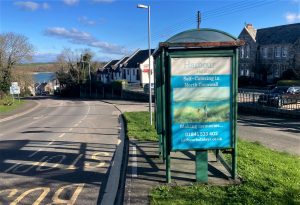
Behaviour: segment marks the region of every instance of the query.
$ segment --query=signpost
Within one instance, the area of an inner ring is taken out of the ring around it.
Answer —
[[[14,102],[14,96],[15,94],[18,95],[19,103],[20,101],[20,96],[19,98],[20,91],[20,87],[18,86],[18,82],[12,82],[10,88],[10,93],[12,96]]]
[[[170,152],[175,151],[195,151],[196,159],[195,165],[196,175],[196,180],[199,182],[207,183],[208,179],[208,150],[212,150],[224,165],[231,172],[232,178],[236,178],[236,140],[237,84],[238,46],[244,45],[241,41],[224,32],[212,29],[196,29],[186,31],[175,35],[165,42],[160,43],[159,47],[154,54],[155,63],[156,105],[156,125],[157,131],[160,137],[160,149],[163,154],[166,164],[166,181],[171,182]],[[231,153],[231,165],[228,165],[221,155],[225,151]]]

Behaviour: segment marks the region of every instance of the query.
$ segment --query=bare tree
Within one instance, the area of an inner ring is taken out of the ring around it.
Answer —
[[[33,46],[28,42],[28,38],[22,35],[17,34],[13,33],[2,33],[4,34],[0,34],[0,88],[3,92],[7,92],[9,89],[10,84],[12,75],[11,72],[12,69],[15,64],[19,63],[23,60],[31,60],[33,52]]]

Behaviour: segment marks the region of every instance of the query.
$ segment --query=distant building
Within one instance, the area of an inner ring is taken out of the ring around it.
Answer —
[[[245,45],[239,48],[240,59],[239,62],[239,76],[246,76],[270,82],[277,78],[281,77],[282,73],[288,69],[292,69],[300,74],[300,22],[295,24],[292,24],[279,26],[260,29],[255,29],[252,24],[247,24],[241,32],[238,38],[245,41]]]
[[[124,66],[125,75],[125,79],[130,83],[139,83],[143,85],[147,83],[149,83],[149,50],[140,50],[133,55],[131,57]],[[153,59],[152,54],[150,59],[151,61],[150,69],[152,73],[151,78],[151,83],[155,82],[154,81],[153,66]],[[151,54],[153,53],[154,49],[151,49]]]
[[[138,50],[129,56],[126,56],[118,60],[112,60],[102,67],[98,69],[97,74],[97,79],[104,83],[109,83],[114,81],[123,79],[131,83],[138,83],[143,85],[149,82],[149,50]],[[153,58],[151,55],[151,63],[150,67],[152,75],[151,76],[151,82],[154,83],[153,62]],[[150,52],[153,53],[154,49]]]

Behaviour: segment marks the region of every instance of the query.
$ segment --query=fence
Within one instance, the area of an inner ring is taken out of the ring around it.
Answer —
[[[279,96],[279,97],[265,95],[263,94],[247,92],[239,92],[238,95],[238,100],[239,104],[249,105],[257,107],[270,107],[276,109],[287,110],[300,112],[300,99],[298,98],[291,98]]]

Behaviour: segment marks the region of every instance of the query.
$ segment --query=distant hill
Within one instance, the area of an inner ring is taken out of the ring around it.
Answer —
[[[14,66],[14,69],[17,71],[22,71],[34,73],[39,72],[55,72],[59,70],[59,68],[56,63],[52,62],[48,62],[50,63],[37,63],[19,64]],[[105,65],[107,63],[103,62],[93,62],[91,65],[92,72],[95,71],[96,71],[96,69],[101,67]]]
[[[59,69],[55,63],[30,63],[26,64],[19,64],[14,67],[14,69],[21,71],[32,72],[55,72],[59,70]]]

